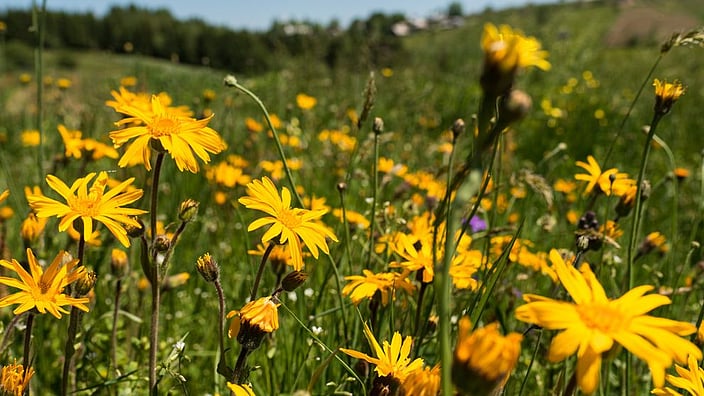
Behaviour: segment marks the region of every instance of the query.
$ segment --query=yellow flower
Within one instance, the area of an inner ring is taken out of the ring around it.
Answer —
[[[503,337],[498,330],[498,326],[496,322],[472,332],[472,326],[469,318],[463,317],[459,322],[458,339],[454,354],[452,373],[454,384],[466,394],[492,394],[495,389],[504,383],[515,367],[520,353],[520,344],[523,336],[515,332]]]
[[[34,147],[38,146],[41,142],[41,138],[40,134],[38,130],[24,130],[21,134],[21,139],[23,147]]]
[[[405,395],[424,396],[435,396],[439,395],[440,389],[440,365],[438,364],[431,368],[427,367],[411,372],[407,377],[405,382],[401,385]]]
[[[251,182],[251,177],[245,174],[241,168],[232,165],[227,161],[223,161],[212,167],[209,167],[206,172],[206,178],[213,183],[224,186],[229,188],[233,188],[238,185],[244,186]]]
[[[234,393],[234,396],[256,396],[252,389],[251,388],[248,384],[233,384],[229,382],[227,382],[227,386],[230,391]]]
[[[227,318],[237,317],[232,321],[228,330],[228,336],[231,338],[236,336],[239,343],[249,349],[256,349],[260,344],[265,334],[271,333],[279,328],[278,313],[278,308],[281,304],[274,297],[268,296],[257,299],[248,303],[239,311],[232,310],[228,313]]]
[[[352,227],[363,230],[363,229],[367,229],[370,225],[370,221],[362,214],[358,212],[350,210],[346,210],[345,212],[348,224]],[[342,209],[333,209],[333,215],[342,221]]]
[[[364,333],[372,350],[376,357],[372,357],[364,353],[349,349],[339,348],[342,352],[354,358],[361,359],[376,366],[375,370],[380,378],[390,376],[396,379],[403,384],[406,379],[412,372],[422,369],[423,363],[423,359],[419,358],[411,361],[412,338],[407,335],[403,341],[400,332],[394,332],[391,343],[384,341],[381,347],[370,329],[364,322]]]
[[[483,90],[493,96],[498,96],[508,91],[513,83],[514,76],[519,69],[534,66],[544,70],[550,70],[550,64],[546,59],[548,55],[547,51],[541,50],[541,43],[533,37],[527,37],[521,32],[503,24],[499,28],[488,22],[484,27],[481,42],[481,47],[484,53],[484,65],[481,80]]]
[[[19,75],[19,79],[20,83],[25,84],[23,85],[29,84],[32,80],[32,76],[28,73],[22,73]]]
[[[26,390],[28,390],[29,382],[36,371],[30,366],[26,371],[22,364],[17,364],[15,360],[15,363],[9,365],[3,366],[0,381],[0,394],[5,395],[20,396],[24,395]]]
[[[377,292],[380,294],[382,305],[386,306],[389,301],[389,294],[392,293],[392,298],[395,298],[395,291],[402,289],[410,293],[414,290],[414,286],[407,278],[408,272],[400,273],[390,272],[376,274],[369,270],[363,269],[363,275],[357,275],[347,276],[343,279],[350,282],[342,288],[342,296],[349,296],[352,301],[355,305],[359,304],[363,299],[371,299]]]
[[[626,193],[636,182],[629,178],[627,174],[618,172],[618,169],[614,168],[609,169],[603,172],[594,157],[590,155],[587,158],[588,163],[577,161],[576,165],[586,170],[588,174],[576,174],[574,179],[588,182],[584,192],[585,195],[591,193],[592,191],[601,192],[607,195],[612,195],[620,196]]]
[[[655,88],[655,92],[656,100],[654,108],[655,112],[662,115],[667,114],[676,100],[686,92],[683,86],[679,81],[676,80],[672,83],[668,83],[655,78],[653,85]]]
[[[70,130],[66,128],[63,124],[58,124],[58,130],[61,135],[63,141],[65,146],[65,158],[71,158],[71,157],[79,159],[82,157],[82,152],[84,145],[82,138],[82,132],[78,130]]]
[[[36,212],[38,217],[42,218],[54,216],[62,218],[59,224],[59,231],[66,231],[76,219],[81,218],[83,227],[82,232],[86,240],[93,235],[93,219],[105,225],[118,240],[126,247],[131,246],[124,225],[140,228],[139,223],[130,217],[146,213],[146,211],[139,209],[121,207],[136,201],[142,197],[143,191],[139,189],[133,191],[125,192],[134,180],[132,177],[105,193],[108,177],[106,172],[100,172],[89,190],[88,184],[96,174],[92,172],[85,177],[77,179],[69,188],[62,180],[52,175],[47,175],[46,180],[50,187],[58,193],[65,199],[66,204],[47,197],[34,195],[28,197],[29,204]]]
[[[687,391],[690,395],[699,396],[704,395],[704,370],[699,365],[696,358],[690,355],[688,358],[688,369],[675,364],[675,370],[679,376],[675,376],[670,374],[666,375],[666,380],[675,387]],[[654,389],[651,393],[656,395],[671,396],[681,396],[681,394],[674,390],[668,387]]]
[[[115,149],[114,147],[90,138],[83,139],[83,149],[91,155],[91,159],[96,160],[106,157],[113,159],[117,159],[119,157],[119,153]]]
[[[20,291],[0,299],[0,308],[16,304],[21,304],[12,312],[17,315],[35,308],[42,314],[48,312],[57,318],[61,319],[61,313],[68,314],[62,306],[73,306],[87,312],[89,308],[83,304],[88,302],[88,298],[74,298],[62,293],[65,287],[82,277],[86,271],[84,266],[77,266],[78,260],[74,259],[64,263],[69,256],[63,251],[56,256],[46,271],[40,266],[31,249],[26,249],[29,271],[28,273],[17,260],[8,261],[0,259],[0,265],[9,270],[16,272],[21,280],[2,276],[0,282],[5,285],[19,289]]]
[[[401,257],[403,261],[393,262],[389,266],[393,268],[403,268],[410,271],[422,271],[422,283],[432,283],[434,276],[434,268],[432,243],[422,243],[418,249],[411,238],[406,235],[402,235],[398,244],[394,246],[395,252]],[[436,252],[437,256],[442,258],[443,251]]]
[[[651,316],[644,314],[658,307],[671,303],[667,296],[656,294],[645,294],[654,288],[648,285],[636,287],[617,299],[608,300],[603,288],[588,266],[583,266],[581,272],[565,262],[556,250],[551,250],[550,259],[561,283],[572,297],[574,303],[553,300],[542,296],[527,294],[523,297],[528,303],[517,308],[516,316],[519,320],[538,325],[549,330],[565,330],[553,338],[547,357],[552,362],[560,362],[577,351],[577,376],[580,389],[585,393],[593,393],[598,385],[602,355],[618,343],[649,365],[655,387],[663,387],[665,378],[665,370],[671,366],[673,359],[680,363],[686,362],[689,354],[700,360],[703,354],[695,345],[681,337],[696,332],[696,327],[689,323]]]
[[[669,246],[666,237],[659,232],[652,232],[646,236],[639,246],[636,255],[636,259],[653,251],[658,252],[661,256],[669,252]]]
[[[210,102],[214,100],[216,96],[216,92],[214,90],[210,89],[204,89],[202,93],[202,96],[205,102]]]
[[[136,76],[126,76],[120,79],[120,85],[124,87],[131,87],[136,86],[138,81]]]
[[[303,268],[302,251],[302,245],[306,246],[313,256],[317,259],[319,255],[319,249],[329,255],[326,237],[336,242],[338,241],[335,235],[323,225],[314,221],[326,214],[325,210],[314,211],[298,208],[291,208],[291,192],[284,186],[280,196],[274,184],[267,176],[260,180],[255,180],[247,185],[247,196],[241,197],[238,201],[249,209],[255,209],[266,213],[271,216],[257,219],[248,226],[248,231],[252,231],[267,225],[271,225],[262,237],[262,243],[266,243],[271,240],[280,244],[288,243],[295,270],[299,271]]]
[[[21,223],[20,233],[23,240],[28,246],[35,242],[46,226],[47,220],[46,218],[37,218],[36,213],[30,212],[25,220]]]
[[[56,86],[60,89],[64,90],[69,88],[72,86],[72,82],[70,79],[66,78],[58,78],[56,82]]]
[[[296,96],[296,100],[297,106],[303,110],[309,110],[313,108],[317,103],[317,99],[304,93],[300,93]]]
[[[131,163],[144,163],[147,170],[151,170],[150,158],[151,154],[151,144],[158,146],[170,154],[180,171],[187,170],[193,173],[198,173],[199,167],[196,156],[206,163],[210,161],[209,153],[216,154],[225,149],[226,145],[216,131],[207,126],[213,116],[199,120],[182,116],[176,115],[165,106],[157,96],[153,95],[151,99],[151,108],[146,111],[137,107],[129,106],[121,106],[116,109],[129,117],[116,122],[117,126],[138,122],[141,124],[113,131],[108,134],[117,148],[133,139],[118,163],[119,167],[124,167]]]
[[[246,117],[245,120],[245,125],[248,131],[253,132],[259,132],[263,131],[264,128],[262,124],[256,120],[250,117]]]

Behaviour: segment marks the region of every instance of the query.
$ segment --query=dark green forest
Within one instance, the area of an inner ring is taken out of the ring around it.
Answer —
[[[208,66],[240,73],[259,73],[278,69],[291,57],[311,57],[332,67],[366,70],[375,66],[390,66],[402,49],[400,38],[392,33],[392,25],[405,19],[404,15],[375,13],[363,20],[355,20],[344,30],[336,20],[325,26],[309,22],[277,22],[264,32],[231,29],[212,25],[198,19],[178,20],[167,9],[148,9],[132,5],[127,7],[112,7],[106,15],[99,17],[89,13],[73,13],[50,11],[39,13],[24,9],[10,9],[0,14],[0,19],[6,23],[5,38],[10,66],[23,67],[32,65],[32,49],[43,39],[45,49],[102,50],[117,53],[131,53],[165,59],[181,63]],[[46,31],[43,38],[37,37],[35,26],[37,18],[45,18]],[[448,12],[457,13],[457,5],[448,8]]]

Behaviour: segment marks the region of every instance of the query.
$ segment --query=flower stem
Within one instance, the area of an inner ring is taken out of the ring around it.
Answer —
[[[225,300],[223,291],[222,286],[219,279],[214,280],[214,286],[216,290],[218,297],[219,308],[218,327],[218,334],[219,350],[220,358],[218,364],[217,371],[221,374],[228,378],[229,378],[229,375],[226,375],[227,371],[224,342],[224,334],[225,312]]]
[[[75,351],[74,344],[81,316],[81,311],[73,305],[70,312],[69,325],[67,332],[67,338],[65,346],[64,358],[62,374],[61,395],[64,396],[68,394],[69,377],[71,376],[71,370],[73,358]],[[83,263],[85,248],[85,235],[81,231],[78,246],[78,265],[83,267]],[[71,294],[75,294],[72,290]]]
[[[250,296],[250,301],[254,301],[256,297],[258,289],[263,273],[265,267],[269,256],[276,244],[274,241],[270,241],[268,246],[264,253],[253,284]]]
[[[640,223],[642,218],[642,196],[641,191],[647,165],[652,140],[659,122],[661,115],[656,112],[653,116],[648,134],[644,146],[636,186],[637,190],[635,199],[634,216],[630,234],[628,256],[627,274],[628,284],[628,290],[632,289],[634,285],[634,275],[633,266],[635,259],[634,257],[635,247],[638,237]]]
[[[119,377],[120,373],[117,364],[117,326],[120,301],[122,285],[122,279],[117,279],[115,289],[115,295],[113,315],[112,321],[111,342],[111,361],[114,369]]]
[[[365,268],[370,270],[371,264],[372,254],[374,250],[374,235],[375,229],[376,209],[378,178],[378,174],[377,170],[379,155],[379,134],[375,130],[374,137],[374,151],[372,171],[372,196],[371,209],[369,233],[368,249]]]
[[[154,247],[157,235],[157,211],[159,180],[164,157],[164,152],[158,152],[153,172],[153,179],[151,189],[150,219],[151,231],[151,261],[147,264],[147,268],[151,273],[152,287],[151,321],[150,338],[149,371],[149,381],[150,395],[155,396],[158,394],[158,388],[156,371],[158,343],[160,302],[161,294],[162,275],[157,260],[157,251]]]
[[[296,185],[294,181],[292,173],[288,165],[284,151],[277,132],[271,121],[269,113],[264,104],[258,96],[237,82],[234,77],[230,78],[226,78],[226,84],[239,90],[255,101],[263,113],[268,125],[271,130],[277,149],[279,155],[283,164],[283,167],[293,195],[296,201],[296,205],[302,208],[303,206],[302,200],[296,189]]]
[[[35,53],[35,67],[36,89],[36,104],[37,108],[36,117],[36,127],[39,132],[39,147],[37,161],[38,180],[42,180],[43,176],[42,173],[44,158],[44,151],[42,143],[44,140],[43,135],[43,53],[45,41],[46,29],[46,6],[47,0],[43,0],[40,10],[33,6],[33,26],[38,35],[38,44]]]
[[[243,346],[239,355],[234,369],[233,382],[235,384],[239,384],[241,379],[241,375],[246,363],[247,358],[249,354],[252,350]]]
[[[23,356],[23,365],[25,372],[28,372],[30,361],[29,357],[30,353],[31,341],[31,335],[33,327],[34,318],[34,314],[32,312],[28,312],[27,317],[25,331],[24,345]]]

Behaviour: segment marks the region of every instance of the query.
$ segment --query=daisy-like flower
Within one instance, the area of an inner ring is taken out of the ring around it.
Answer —
[[[417,358],[411,361],[412,337],[406,336],[404,340],[399,332],[394,332],[391,343],[387,341],[383,341],[383,347],[379,344],[371,330],[365,322],[364,327],[364,333],[369,343],[372,350],[376,357],[372,357],[364,353],[349,349],[339,348],[342,352],[354,358],[361,359],[376,366],[375,370],[379,377],[385,377],[389,376],[394,378],[403,384],[407,377],[414,371],[422,369],[423,365],[423,359]]]
[[[261,211],[270,215],[253,221],[248,227],[248,231],[252,231],[267,225],[271,225],[262,237],[262,243],[266,243],[272,240],[277,243],[282,244],[288,243],[294,268],[297,272],[303,268],[302,249],[304,244],[315,258],[319,258],[319,249],[329,255],[329,249],[325,238],[338,242],[336,237],[327,227],[315,221],[324,215],[327,211],[323,210],[314,211],[298,208],[291,208],[291,192],[283,186],[280,197],[275,184],[266,176],[259,180],[255,180],[247,185],[247,196],[239,198],[239,202],[247,208]]]
[[[296,102],[298,107],[303,110],[309,110],[313,108],[317,104],[317,100],[316,98],[311,96],[304,93],[299,93],[296,97]]]
[[[409,374],[402,386],[405,395],[424,396],[435,396],[439,395],[441,383],[440,369],[440,365],[438,364],[433,367],[425,367],[422,369],[416,370]]]
[[[83,277],[86,272],[85,266],[77,266],[77,259],[67,261],[68,254],[62,251],[54,259],[46,271],[40,266],[31,249],[26,249],[29,269],[29,273],[14,259],[10,262],[0,259],[0,265],[19,274],[20,280],[2,276],[0,283],[21,290],[0,299],[0,308],[16,304],[20,304],[12,313],[18,315],[35,308],[42,314],[48,312],[60,319],[62,313],[69,314],[62,306],[74,306],[88,313],[88,307],[84,304],[90,301],[86,298],[74,298],[62,293],[65,287]]]
[[[670,111],[672,106],[685,92],[683,85],[677,80],[671,83],[664,81],[661,82],[659,79],[655,79],[654,82],[656,101],[654,106],[654,110],[657,114],[664,115]]]
[[[278,308],[280,304],[274,297],[269,296],[257,299],[248,303],[239,311],[234,310],[227,313],[227,318],[231,318],[236,317],[232,321],[228,330],[228,335],[231,339],[236,336],[239,343],[245,347],[252,350],[256,349],[260,344],[263,338],[267,333],[271,333],[279,328],[278,313]]]
[[[615,167],[602,172],[601,168],[593,156],[589,155],[587,158],[588,163],[577,161],[576,165],[589,172],[585,174],[576,174],[574,179],[588,182],[584,192],[585,195],[591,193],[592,191],[601,192],[607,195],[612,195],[620,196],[626,193],[636,182],[628,177],[627,173],[620,173]]]
[[[417,271],[422,270],[422,283],[431,283],[434,277],[433,252],[431,243],[421,243],[421,247],[417,248],[410,237],[402,235],[400,239],[400,243],[395,246],[395,251],[402,259],[402,261],[390,263],[390,267],[395,268],[400,267],[410,271]],[[436,253],[441,257],[444,252],[441,251]]]
[[[520,352],[521,335],[517,333],[511,333],[506,336],[501,335],[496,322],[471,332],[472,326],[469,318],[463,317],[459,322],[458,341],[454,352],[453,367],[453,383],[467,395],[480,394],[491,394],[506,381],[508,377],[516,366]]]
[[[666,381],[675,387],[685,391],[690,395],[697,396],[704,395],[704,370],[699,365],[697,361],[693,356],[688,356],[688,367],[685,368],[675,364],[675,369],[678,375],[676,376],[669,374],[666,377]],[[650,393],[661,396],[682,396],[682,394],[669,387],[655,389]]]
[[[0,222],[1,222],[10,218],[14,215],[14,212],[10,207],[6,206],[0,206]],[[7,189],[1,192],[0,193],[0,205],[2,205],[5,200],[9,197],[10,193],[9,189]]]
[[[0,378],[0,394],[5,395],[20,396],[24,395],[29,386],[29,382],[36,371],[30,366],[26,371],[22,364],[17,364],[15,360],[15,363],[3,366]]]
[[[651,316],[645,314],[658,307],[671,303],[668,297],[658,294],[646,294],[654,288],[648,285],[636,287],[617,299],[608,299],[602,286],[587,265],[582,267],[581,272],[575,268],[567,265],[556,250],[551,250],[550,259],[561,283],[572,297],[575,303],[559,301],[536,295],[527,294],[523,297],[528,303],[517,308],[516,316],[519,320],[538,325],[549,330],[564,330],[553,338],[547,357],[552,363],[561,361],[577,352],[577,378],[580,389],[587,394],[594,392],[598,386],[602,354],[610,350],[616,342],[647,363],[650,369],[655,387],[663,387],[665,379],[665,370],[671,366],[673,359],[682,365],[690,355],[697,359],[702,359],[702,353],[698,347],[682,337],[693,333],[698,329],[689,323]]]
[[[385,306],[388,304],[390,295],[394,299],[396,290],[402,289],[410,293],[414,290],[414,286],[407,278],[409,272],[400,273],[392,272],[375,274],[371,271],[364,269],[362,275],[345,276],[345,280],[350,282],[343,287],[342,292],[342,296],[349,296],[352,301],[355,305],[359,304],[363,299],[371,299],[377,292],[380,294],[382,305]]]
[[[147,213],[140,209],[122,207],[136,201],[142,197],[143,191],[139,189],[125,192],[135,179],[131,178],[105,192],[108,176],[106,172],[100,172],[90,188],[88,188],[88,184],[97,174],[91,173],[85,177],[77,179],[69,188],[62,180],[52,175],[47,175],[46,180],[50,187],[62,196],[66,203],[60,202],[42,195],[32,195],[27,197],[30,205],[40,218],[56,216],[61,218],[59,225],[59,231],[64,232],[72,225],[75,220],[81,218],[83,226],[81,230],[86,239],[93,236],[93,220],[103,223],[119,241],[126,247],[131,246],[124,225],[140,228],[139,222],[130,217]]]
[[[484,27],[481,39],[481,47],[484,53],[484,64],[481,79],[481,84],[484,91],[493,96],[498,96],[508,91],[513,83],[516,72],[520,69],[532,66],[545,70],[550,70],[550,64],[546,59],[548,55],[547,51],[541,49],[541,43],[533,37],[525,37],[522,32],[513,29],[507,25],[502,25],[498,27],[488,22]]]
[[[171,155],[180,171],[187,170],[195,174],[200,170],[195,155],[207,164],[210,160],[209,153],[216,154],[225,149],[226,145],[216,131],[207,126],[213,116],[199,120],[178,115],[170,111],[155,94],[151,99],[151,107],[147,110],[132,106],[120,106],[115,109],[127,116],[116,123],[117,127],[132,123],[134,125],[118,130],[113,131],[108,134],[117,148],[131,140],[132,141],[117,164],[122,168],[132,163],[144,163],[147,170],[151,170],[150,161],[152,146],[162,148]]]

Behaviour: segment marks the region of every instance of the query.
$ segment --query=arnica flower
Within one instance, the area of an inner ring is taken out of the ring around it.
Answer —
[[[655,100],[654,110],[656,114],[663,115],[668,114],[672,106],[685,92],[683,85],[677,80],[671,83],[664,81],[661,82],[659,79],[655,79],[654,82],[656,101]]]
[[[666,381],[674,387],[685,391],[690,395],[697,396],[704,395],[704,370],[699,365],[695,357],[689,355],[688,360],[688,367],[685,368],[675,364],[675,369],[678,375],[667,374]],[[682,394],[673,389],[668,387],[654,389],[651,393],[660,396],[682,396]]]
[[[83,277],[86,272],[85,266],[77,266],[77,259],[67,261],[68,254],[62,251],[54,259],[46,271],[40,266],[31,249],[26,249],[29,271],[25,270],[14,258],[11,262],[0,260],[0,265],[19,274],[20,280],[2,276],[0,282],[5,285],[19,289],[20,291],[0,299],[0,308],[16,304],[20,304],[12,313],[18,315],[35,308],[42,314],[48,312],[57,318],[61,319],[61,313],[69,313],[62,306],[74,306],[88,313],[88,307],[83,305],[89,301],[87,298],[73,298],[63,293],[65,287]]]
[[[26,371],[22,364],[17,364],[16,362],[9,365],[3,366],[0,379],[0,394],[11,396],[20,396],[24,395],[29,386],[30,381],[35,372],[31,366]]]
[[[284,186],[280,196],[273,182],[268,177],[264,177],[260,180],[255,180],[247,185],[247,196],[239,198],[239,202],[247,208],[261,211],[270,215],[253,221],[248,227],[248,231],[252,231],[267,225],[271,225],[262,237],[262,244],[271,241],[280,244],[288,243],[295,270],[303,269],[302,246],[306,246],[313,256],[317,259],[319,255],[319,249],[329,255],[326,237],[337,242],[336,236],[325,226],[315,221],[324,215],[327,211],[323,210],[314,211],[298,208],[291,208],[291,192]]]
[[[130,243],[124,225],[139,228],[139,223],[131,217],[147,213],[140,209],[122,207],[136,201],[142,197],[143,191],[139,189],[126,192],[135,178],[128,179],[117,186],[105,192],[108,176],[106,172],[100,172],[90,188],[88,188],[88,183],[95,177],[96,173],[90,173],[86,177],[77,179],[69,188],[62,180],[52,175],[47,175],[46,180],[50,187],[64,198],[66,203],[60,202],[42,195],[27,196],[30,205],[40,218],[55,216],[61,218],[59,225],[59,231],[66,231],[78,218],[82,220],[82,233],[87,240],[93,235],[93,220],[97,221],[105,225],[111,232],[124,246],[129,247]]]
[[[665,378],[665,370],[671,366],[673,359],[679,363],[686,362],[689,354],[700,360],[703,354],[696,345],[681,337],[696,332],[696,327],[689,323],[646,315],[651,310],[671,303],[670,299],[663,295],[646,293],[653,290],[653,286],[646,285],[636,287],[617,299],[612,300],[607,297],[603,288],[588,266],[582,266],[581,272],[566,263],[554,248],[550,253],[550,259],[561,283],[573,298],[574,303],[559,301],[537,295],[527,294],[523,297],[528,303],[517,308],[516,316],[519,320],[538,325],[548,330],[564,330],[553,338],[548,354],[548,361],[560,362],[577,352],[577,378],[580,389],[587,394],[594,392],[598,385],[602,355],[613,348],[616,342],[647,363],[650,369],[655,387],[663,387]]]
[[[21,140],[23,147],[34,147],[38,146],[41,142],[41,136],[38,130],[31,129],[33,130],[25,130],[21,132]]]
[[[34,212],[30,212],[27,217],[21,224],[20,233],[24,243],[28,246],[34,243],[42,233],[45,227],[48,220],[45,218],[38,218]]]
[[[636,258],[646,255],[654,251],[662,255],[668,253],[670,248],[667,242],[666,237],[659,232],[652,232],[646,236],[639,246],[636,253]]]
[[[587,174],[576,174],[574,179],[589,182],[585,188],[584,192],[585,196],[593,191],[603,193],[606,195],[612,195],[620,196],[627,192],[636,182],[628,177],[627,173],[619,173],[617,168],[612,168],[602,172],[601,168],[593,156],[589,155],[587,158],[588,163],[577,161],[576,165],[582,168],[588,172]]]
[[[483,89],[493,95],[499,95],[505,93],[511,87],[515,74],[519,69],[534,66],[546,71],[550,69],[550,64],[546,59],[548,55],[547,51],[541,49],[541,43],[533,37],[525,37],[522,32],[513,29],[507,25],[502,25],[498,27],[488,22],[484,27],[481,42],[481,47],[484,53],[484,67],[481,79]]]
[[[511,333],[505,336],[501,335],[498,330],[498,323],[494,323],[471,332],[472,326],[469,318],[464,317],[459,320],[458,342],[455,348],[452,369],[452,379],[457,388],[467,395],[492,394],[499,387],[503,385],[515,367],[520,353],[522,337],[519,333]]]
[[[376,366],[375,370],[379,377],[390,377],[398,381],[399,385],[404,383],[408,376],[415,371],[423,368],[423,359],[419,358],[411,360],[412,337],[406,336],[404,340],[399,332],[394,332],[391,343],[387,341],[383,341],[383,347],[379,344],[368,325],[364,323],[364,333],[375,356],[375,358],[364,353],[349,349],[339,348],[342,352],[354,358],[361,359]]]
[[[304,93],[299,93],[296,97],[296,102],[298,107],[303,110],[309,110],[313,108],[317,103],[317,99]]]
[[[226,145],[216,131],[207,126],[213,116],[200,120],[176,115],[163,104],[155,94],[151,99],[151,107],[148,111],[132,106],[123,106],[115,109],[128,117],[116,122],[117,127],[132,123],[139,123],[139,125],[130,126],[124,129],[112,131],[109,135],[116,147],[120,146],[134,139],[125,151],[118,164],[121,168],[133,163],[143,163],[147,170],[151,170],[150,158],[151,154],[151,147],[162,149],[170,154],[180,171],[187,170],[195,174],[200,170],[195,155],[207,164],[210,160],[209,153],[216,154],[225,149]]]
[[[380,295],[382,306],[388,305],[390,295],[393,300],[395,297],[395,292],[402,289],[411,294],[415,287],[407,278],[409,271],[403,273],[389,272],[376,274],[369,270],[363,269],[363,275],[357,275],[347,276],[343,279],[350,282],[343,287],[342,292],[342,296],[349,296],[352,302],[356,305],[365,299],[370,299],[378,293]]]
[[[269,296],[257,299],[248,303],[239,311],[232,310],[227,314],[227,318],[237,317],[232,321],[228,330],[228,336],[231,338],[236,336],[239,343],[244,347],[253,350],[257,348],[266,334],[271,333],[278,329],[279,325],[278,316],[278,308],[280,304],[274,297]]]
[[[256,396],[252,389],[251,388],[248,384],[233,384],[229,382],[227,382],[227,387],[234,395],[235,396]]]
[[[439,395],[441,382],[440,369],[440,365],[438,364],[431,368],[429,367],[414,371],[409,374],[402,386],[403,394],[417,396],[435,396]]]

